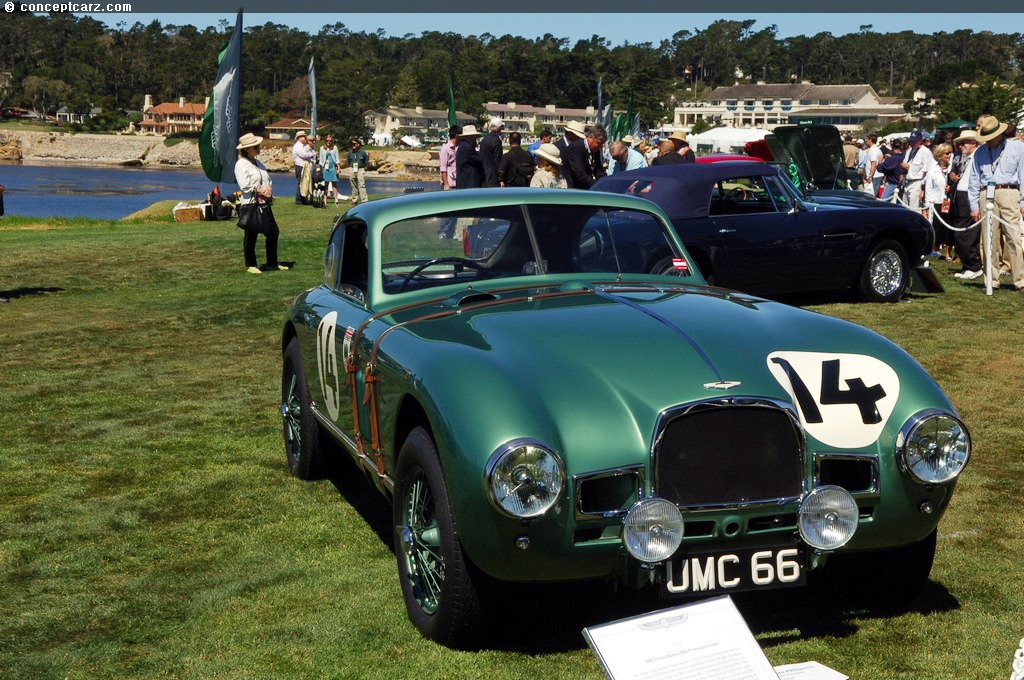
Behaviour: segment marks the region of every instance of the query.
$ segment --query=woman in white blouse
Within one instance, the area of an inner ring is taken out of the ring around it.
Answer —
[[[266,242],[266,270],[288,270],[287,266],[279,264],[277,260],[277,250],[279,235],[279,229],[272,212],[271,205],[273,200],[271,179],[265,167],[257,158],[263,138],[247,132],[241,137],[237,146],[239,157],[235,166],[235,179],[242,193],[239,209],[238,225],[244,232],[243,250],[247,273],[260,275],[262,271],[257,265],[255,247],[258,234],[264,234]]]
[[[935,147],[933,153],[936,163],[932,164],[925,178],[924,184],[925,192],[925,202],[924,215],[931,218],[935,234],[935,250],[948,261],[952,261],[953,243],[952,232],[944,225],[943,220],[948,223],[952,218],[950,207],[951,202],[947,196],[948,186],[947,180],[952,154],[952,145],[943,143]],[[945,207],[945,212],[941,211]]]

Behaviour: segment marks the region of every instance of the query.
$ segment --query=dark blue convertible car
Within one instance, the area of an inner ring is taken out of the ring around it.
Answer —
[[[919,214],[902,206],[868,199],[864,195],[805,197],[778,167],[760,162],[729,161],[709,164],[684,164],[653,167],[606,176],[593,185],[594,190],[644,197],[659,205],[666,213],[707,280],[716,285],[762,295],[855,288],[871,301],[893,302],[901,298],[910,287],[913,270],[918,269],[918,281],[941,289],[923,258],[933,250],[933,231],[930,223]]]

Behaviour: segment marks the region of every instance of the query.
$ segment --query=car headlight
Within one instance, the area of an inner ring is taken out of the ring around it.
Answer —
[[[684,522],[681,512],[672,502],[661,498],[647,498],[639,501],[632,506],[625,516],[623,526],[623,542],[628,552],[639,561],[646,563],[658,562],[668,558],[679,548],[684,534]]]
[[[902,428],[897,439],[897,456],[901,469],[913,479],[921,484],[939,484],[953,480],[963,471],[970,457],[971,443],[969,432],[959,419],[945,411],[932,409],[915,414]]]
[[[487,484],[493,503],[503,512],[517,518],[531,518],[541,516],[559,501],[564,487],[565,475],[562,461],[550,448],[538,441],[522,439],[508,442],[492,454],[487,466]]]
[[[853,537],[858,525],[859,510],[851,494],[844,488],[832,485],[814,488],[801,504],[798,517],[798,527],[801,538],[813,548],[824,551],[836,550],[844,545]]]

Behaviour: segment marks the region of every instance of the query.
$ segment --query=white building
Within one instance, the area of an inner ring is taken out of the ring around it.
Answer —
[[[364,112],[364,122],[372,138],[377,139],[385,137],[395,139],[404,135],[412,135],[429,140],[447,140],[449,127],[447,110],[424,109],[421,105],[413,108],[392,107],[391,106]],[[456,115],[459,125],[475,124],[477,118],[456,110]],[[401,131],[400,135],[395,133]]]
[[[817,85],[807,82],[789,84],[741,84],[715,88],[703,101],[685,102],[674,108],[674,127],[688,129],[700,119],[710,124],[740,128],[747,127],[762,127],[770,130],[779,125],[798,124],[833,124],[841,130],[857,130],[866,120],[878,120],[883,124],[908,118],[901,99],[879,96],[870,85]]]

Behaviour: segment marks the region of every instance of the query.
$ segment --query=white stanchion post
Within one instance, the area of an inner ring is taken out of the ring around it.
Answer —
[[[985,244],[985,261],[984,265],[985,269],[986,295],[993,296],[993,290],[992,271],[998,272],[998,262],[994,268],[992,265],[993,212],[995,207],[994,201],[995,189],[994,183],[989,182],[986,194],[986,230],[987,236]]]

